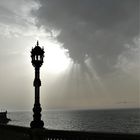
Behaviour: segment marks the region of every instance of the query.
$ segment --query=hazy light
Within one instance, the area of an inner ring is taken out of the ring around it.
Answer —
[[[68,50],[64,49],[57,44],[48,43],[48,46],[46,50],[44,51],[46,52],[45,55],[45,61],[47,69],[47,72],[57,74],[63,72],[67,69],[70,64],[70,59],[68,55]]]

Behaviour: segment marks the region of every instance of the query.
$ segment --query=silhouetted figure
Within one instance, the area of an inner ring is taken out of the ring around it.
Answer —
[[[40,88],[41,84],[40,77],[40,68],[43,63],[44,53],[44,49],[40,47],[38,41],[37,42],[37,46],[36,44],[35,48],[32,48],[31,53],[31,57],[32,61],[31,62],[35,69],[35,77],[33,85],[34,85],[35,89],[35,101],[33,110],[34,114],[33,116],[33,120],[30,125],[32,129],[33,128],[43,128],[44,124],[44,123],[41,119],[41,109],[42,111],[40,104]]]

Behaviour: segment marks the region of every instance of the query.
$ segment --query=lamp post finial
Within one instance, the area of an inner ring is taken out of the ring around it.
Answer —
[[[37,46],[39,46],[39,41],[37,39]]]

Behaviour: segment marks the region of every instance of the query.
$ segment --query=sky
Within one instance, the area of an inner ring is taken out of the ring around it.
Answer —
[[[39,40],[40,47],[44,46],[45,52],[44,64],[41,68],[41,79],[42,83],[40,97],[41,95],[41,105],[44,110],[51,109],[99,109],[122,108],[136,108],[140,107],[140,91],[139,87],[140,73],[140,31],[139,27],[140,9],[140,0],[9,0],[0,1],[0,85],[0,108],[12,110],[31,110],[34,102],[34,89],[33,85],[34,75],[34,69],[31,63],[30,52],[32,47],[36,46],[36,41]]]

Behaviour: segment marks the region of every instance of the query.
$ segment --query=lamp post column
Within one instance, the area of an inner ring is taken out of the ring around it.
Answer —
[[[30,125],[32,129],[33,128],[43,128],[44,124],[44,123],[41,119],[41,112],[42,108],[41,110],[40,99],[40,88],[41,84],[40,77],[40,68],[43,62],[43,60],[42,59],[38,59],[40,58],[38,57],[43,58],[44,51],[38,46],[38,42],[37,45],[33,50],[32,48],[31,55],[32,59],[32,63],[35,68],[35,78],[33,84],[35,88],[35,100],[33,110],[33,120]]]

